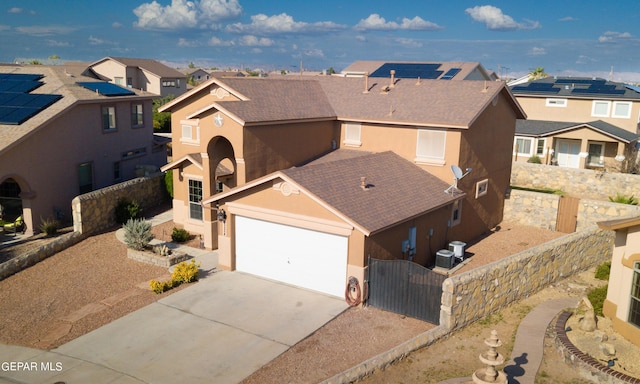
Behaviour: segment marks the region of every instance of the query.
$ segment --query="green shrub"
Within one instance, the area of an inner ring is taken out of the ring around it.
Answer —
[[[133,200],[133,201],[126,198],[121,198],[118,202],[115,208],[115,215],[116,223],[120,224],[124,224],[130,219],[137,219],[141,217],[142,211],[137,201]]]
[[[604,280],[608,281],[609,279],[610,272],[611,268],[611,262],[609,261],[601,264],[596,267],[595,274],[595,278],[600,280]]]
[[[170,169],[171,170],[167,170],[164,176],[164,184],[167,192],[172,199],[173,199],[174,195],[173,180],[173,171]]]
[[[539,156],[535,155],[533,155],[528,159],[528,163],[530,163],[541,164],[542,162]]]
[[[172,232],[171,237],[174,242],[181,243],[185,242],[189,239],[190,235],[188,231],[184,229],[174,227]]]
[[[595,315],[599,316],[603,316],[603,305],[607,295],[608,286],[604,285],[606,286],[592,289],[587,295],[587,296],[593,307]]]
[[[41,219],[40,228],[41,232],[45,233],[46,235],[51,236],[57,233],[59,226],[59,224],[57,220],[49,218],[45,219]]]
[[[191,262],[182,262],[176,265],[169,281],[150,280],[150,287],[154,292],[159,294],[167,291],[184,283],[190,283],[198,280],[198,271],[200,263],[196,264],[195,259],[191,259]]]
[[[147,247],[149,243],[155,236],[151,233],[151,224],[143,219],[129,219],[123,227],[125,233],[124,240],[126,245],[130,248],[136,250],[143,250]]]
[[[609,196],[609,200],[612,202],[616,203],[634,205],[638,205],[638,200],[632,195],[628,196],[624,195],[619,194],[621,193],[616,193],[616,196],[614,197]]]

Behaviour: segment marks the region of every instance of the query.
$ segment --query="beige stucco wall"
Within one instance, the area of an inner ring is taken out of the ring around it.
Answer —
[[[151,101],[147,99],[138,101],[143,103],[145,126],[141,128],[131,128],[131,101],[88,104],[77,104],[68,111],[57,118],[51,119],[34,133],[2,154],[0,164],[0,182],[12,177],[18,182],[23,193],[23,209],[28,232],[37,231],[42,218],[54,218],[57,211],[61,213],[63,221],[71,222],[71,201],[79,192],[78,168],[81,163],[93,162],[93,189],[99,189],[121,181],[136,177],[135,168],[140,164],[161,166],[166,160],[166,152],[153,152],[152,145],[153,140],[152,113]],[[101,105],[116,106],[117,132],[103,133],[101,119]],[[122,159],[123,153],[139,148],[146,148],[146,155],[125,160]],[[114,165],[115,161],[120,161],[120,180],[114,180]]]
[[[607,293],[607,297],[604,303],[603,310],[604,315],[612,320],[614,329],[628,340],[632,341],[636,345],[640,346],[640,328],[632,324],[628,323],[630,304],[630,296],[633,280],[634,268],[634,264],[640,261],[640,226],[635,226],[625,229],[617,230],[613,250],[613,255],[611,261],[611,269]]]
[[[535,97],[517,96],[516,98],[527,115],[527,119],[534,120],[561,121],[572,122],[588,122],[597,120],[601,120],[619,127],[633,133],[636,133],[640,112],[640,102],[633,102],[630,118],[596,117],[592,116],[592,111],[593,99],[567,99],[567,107],[546,107],[546,97]],[[601,99],[613,102],[611,99]]]

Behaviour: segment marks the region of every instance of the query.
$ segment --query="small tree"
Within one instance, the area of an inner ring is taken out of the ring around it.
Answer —
[[[144,250],[155,236],[151,232],[151,224],[143,219],[129,219],[123,227],[125,233],[124,240],[127,247],[136,250]]]

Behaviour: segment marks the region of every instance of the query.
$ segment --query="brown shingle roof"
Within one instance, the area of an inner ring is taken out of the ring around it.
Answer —
[[[147,71],[164,78],[186,78],[186,75],[177,70],[167,66],[155,60],[151,59],[130,58],[118,57],[107,57],[91,65],[110,59],[131,67],[136,67]]]
[[[228,111],[239,117],[246,123],[253,123],[307,119],[335,118],[335,114],[323,90],[318,83],[312,81],[271,79],[263,78],[224,78],[222,82],[247,97],[249,101],[226,101],[217,103]]]
[[[94,78],[86,77],[76,74],[77,71],[69,71],[64,65],[56,66],[44,66],[38,65],[31,66],[9,65],[0,67],[0,73],[33,74],[39,74],[45,76],[40,80],[44,84],[30,93],[35,94],[59,94],[63,97],[36,115],[19,125],[8,125],[0,124],[0,153],[6,150],[27,137],[56,117],[64,113],[78,103],[89,103],[94,102],[99,103],[105,100],[112,102],[119,100],[151,99],[155,96],[143,91],[132,89],[136,94],[132,96],[124,96],[108,97],[89,90],[75,83],[81,81],[98,81]]]
[[[465,195],[460,193],[456,194],[455,198],[443,192],[450,185],[392,152],[385,152],[355,156],[337,156],[340,160],[314,162],[304,166],[280,171],[303,189],[314,195],[356,223],[370,234],[379,231],[446,205]],[[365,177],[366,189],[361,188],[361,177]]]

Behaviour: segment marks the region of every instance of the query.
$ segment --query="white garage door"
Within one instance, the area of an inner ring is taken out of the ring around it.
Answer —
[[[346,281],[347,251],[348,242],[347,237],[254,219],[236,215],[236,266],[237,270],[340,297],[344,295]]]

